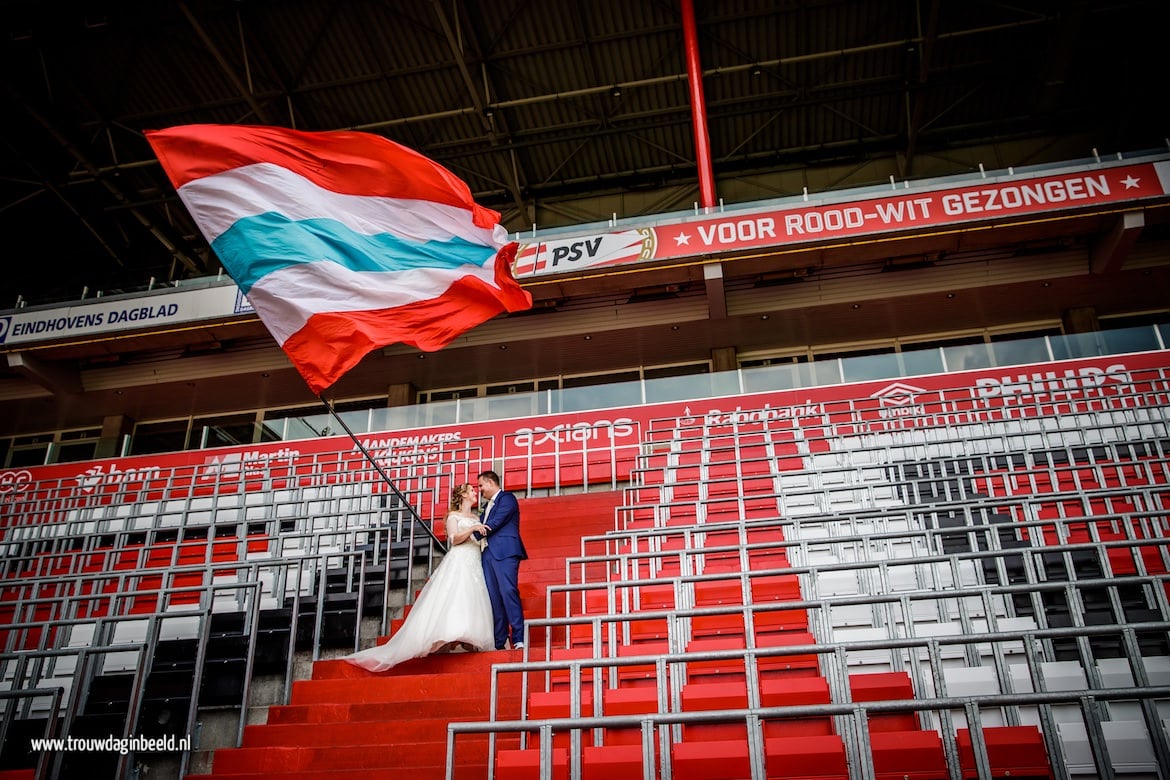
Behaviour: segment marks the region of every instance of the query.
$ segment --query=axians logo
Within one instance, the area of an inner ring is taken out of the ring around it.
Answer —
[[[28,489],[33,480],[31,472],[24,470],[18,471],[7,471],[0,474],[0,496],[22,492]]]
[[[11,329],[11,316],[6,316],[4,317],[0,317],[0,345],[5,343]]]
[[[548,442],[559,444],[567,444],[573,442],[581,443],[602,438],[603,433],[607,433],[610,440],[628,437],[636,432],[633,419],[622,417],[612,421],[603,419],[592,422],[564,423],[549,429],[537,426],[520,428],[505,438],[511,437],[516,446],[526,449]]]
[[[928,392],[925,389],[915,386],[900,382],[895,382],[874,393],[870,397],[876,399],[883,405],[897,407],[902,407],[915,403],[917,394]]]

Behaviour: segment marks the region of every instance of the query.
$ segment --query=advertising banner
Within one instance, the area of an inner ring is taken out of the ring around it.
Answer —
[[[986,221],[1128,203],[1170,194],[1170,161],[1085,169],[1044,176],[1001,176],[959,186],[930,189],[918,188],[851,196],[848,192],[838,193],[833,202],[804,202],[763,210],[738,209],[657,224],[653,227],[521,244],[516,272],[519,279],[614,266],[748,251]]]
[[[1152,352],[1021,366],[655,404],[359,435],[359,439],[401,489],[415,492],[424,518],[443,514],[450,487],[490,467],[501,472],[505,486],[518,491],[584,486],[609,487],[629,480],[642,455],[668,452],[678,432],[763,423],[773,432],[780,468],[800,468],[802,455],[825,451],[841,437],[899,436],[925,440],[931,430],[1006,424],[1022,430],[1027,419],[1068,420],[1071,427],[1091,427],[1089,420],[1114,415],[1152,420],[1170,408],[1170,352]],[[386,492],[380,478],[348,436],[331,436],[314,439],[121,458],[0,471],[0,531],[35,516],[50,523],[79,508],[250,491],[337,485],[364,485],[366,493]]]

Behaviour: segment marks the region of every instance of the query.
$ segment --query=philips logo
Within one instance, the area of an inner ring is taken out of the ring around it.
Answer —
[[[870,397],[878,400],[882,405],[900,407],[915,403],[917,394],[927,392],[925,389],[899,382],[895,382],[874,393]]]
[[[0,317],[0,344],[5,343],[11,328],[11,319],[10,315],[5,317]]]

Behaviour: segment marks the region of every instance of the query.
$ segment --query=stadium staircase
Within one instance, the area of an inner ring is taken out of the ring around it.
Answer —
[[[491,664],[520,659],[520,651],[439,654],[406,662],[385,673],[371,673],[340,660],[315,661],[311,679],[295,681],[290,704],[270,708],[267,724],[246,726],[241,748],[216,750],[210,775],[189,775],[189,780],[268,778],[286,780],[385,778],[389,773],[421,779],[445,777],[448,722],[489,719],[492,696]],[[622,494],[610,492],[521,500],[524,536],[530,557],[521,570],[521,594],[527,616],[545,616],[545,593],[549,585],[565,583],[565,559],[579,554],[581,536],[609,531]],[[461,753],[455,777],[482,778],[487,774],[488,740],[486,734]],[[519,716],[520,686],[515,682],[496,691],[496,717]],[[532,632],[533,642],[543,642],[543,629]],[[392,631],[403,623],[399,618],[392,622]],[[509,747],[505,739],[497,747]]]

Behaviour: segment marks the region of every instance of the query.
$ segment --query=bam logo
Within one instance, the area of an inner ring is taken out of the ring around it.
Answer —
[[[869,396],[878,400],[884,406],[902,407],[914,403],[917,394],[927,392],[925,389],[900,382],[895,382]]]
[[[162,469],[157,466],[147,466],[122,470],[118,468],[116,464],[110,464],[108,473],[101,465],[92,467],[84,472],[73,476],[82,492],[91,493],[100,488],[137,483],[144,484],[158,479]]]
[[[11,327],[11,319],[10,315],[5,317],[0,317],[0,344],[4,344],[9,334]]]

